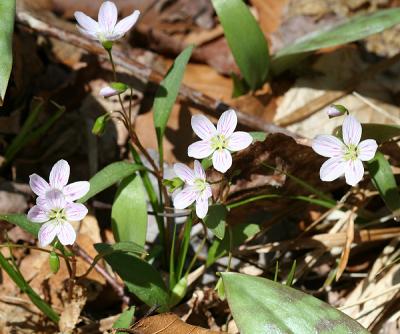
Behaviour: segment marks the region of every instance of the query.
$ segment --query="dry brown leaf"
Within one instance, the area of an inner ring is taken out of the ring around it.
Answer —
[[[338,265],[338,269],[336,275],[336,280],[337,282],[343,273],[347,265],[349,258],[351,246],[354,239],[354,214],[355,213],[351,212],[348,219],[346,234],[346,240],[344,248]]]
[[[134,325],[132,329],[132,333],[149,334],[159,333],[160,334],[205,334],[222,333],[214,331],[191,325],[184,322],[176,315],[171,313],[165,313],[154,316],[145,318],[139,321]]]
[[[76,325],[79,321],[80,314],[86,302],[87,298],[86,290],[82,286],[78,285],[74,285],[71,301],[65,303],[64,309],[60,316],[59,325],[60,331],[63,333],[72,333]]]

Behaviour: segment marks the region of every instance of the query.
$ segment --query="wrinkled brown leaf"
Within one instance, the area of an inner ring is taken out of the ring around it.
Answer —
[[[86,291],[82,286],[78,285],[74,285],[71,302],[66,302],[64,309],[60,316],[59,325],[60,331],[63,333],[72,333],[73,330],[78,322],[79,322],[80,314],[86,302],[87,298]]]

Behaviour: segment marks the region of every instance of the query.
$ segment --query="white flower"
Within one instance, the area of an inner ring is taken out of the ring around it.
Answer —
[[[135,24],[140,14],[140,13],[137,9],[131,14],[117,23],[118,15],[118,11],[116,5],[110,1],[104,1],[99,9],[98,18],[98,22],[97,22],[82,12],[78,11],[74,15],[78,23],[77,27],[81,33],[90,38],[96,40],[98,40],[102,43],[115,41],[127,33]]]
[[[188,148],[188,156],[198,159],[203,159],[212,155],[213,166],[219,172],[224,173],[231,167],[232,161],[231,152],[239,151],[248,147],[252,142],[252,138],[250,134],[240,131],[234,132],[237,125],[237,117],[235,111],[231,109],[223,113],[217,123],[217,129],[208,118],[202,115],[196,115],[192,117],[191,122],[193,130],[202,140],[191,144]]]
[[[320,173],[320,177],[322,181],[332,181],[340,177],[345,174],[346,183],[352,186],[356,185],[362,178],[364,174],[364,169],[362,161],[369,161],[374,157],[378,146],[375,140],[371,139],[360,141],[362,133],[362,128],[360,123],[352,116],[346,116],[342,128],[343,141],[332,135],[318,135],[313,141],[312,147],[314,151],[323,156],[330,158],[321,166]]]
[[[206,215],[208,211],[208,199],[212,196],[211,187],[206,181],[206,175],[199,161],[195,160],[194,163],[194,170],[181,163],[176,163],[174,166],[174,170],[177,176],[185,182],[183,189],[177,193],[173,201],[175,208],[180,209],[186,208],[196,201],[196,213],[199,218],[203,219]]]
[[[37,204],[30,209],[27,215],[29,220],[35,223],[44,223],[41,227],[38,234],[39,242],[42,247],[49,245],[54,239],[57,236],[61,244],[66,245],[72,245],[76,239],[76,232],[69,222],[82,220],[87,214],[88,210],[83,204],[67,202],[63,194],[60,190],[54,189],[46,193],[45,197],[38,198]]]
[[[55,189],[61,191],[65,197],[67,202],[72,202],[83,197],[89,191],[90,187],[90,183],[86,181],[81,181],[72,183],[67,185],[70,173],[70,167],[67,161],[63,160],[60,160],[52,167],[49,178],[49,183],[37,174],[30,175],[29,183],[32,190],[39,198],[46,198],[46,194],[51,191]]]

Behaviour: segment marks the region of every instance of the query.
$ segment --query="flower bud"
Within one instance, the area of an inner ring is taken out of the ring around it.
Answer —
[[[58,256],[53,250],[50,254],[49,258],[49,262],[50,268],[53,274],[56,274],[58,271],[60,267],[60,261]]]
[[[103,114],[105,115],[99,116],[96,120],[94,126],[93,124],[92,133],[95,135],[101,136],[104,133],[105,129],[106,126],[109,119],[109,115],[107,114]]]
[[[102,41],[101,42],[101,43],[105,50],[110,51],[112,49],[113,43],[112,41],[108,40],[104,40]]]
[[[344,106],[336,104],[333,104],[331,105],[325,109],[325,111],[329,117],[330,118],[332,118],[344,115],[345,114],[349,114],[349,111]]]
[[[163,185],[167,187],[170,193],[174,192],[177,189],[181,188],[184,184],[184,182],[178,177],[176,177],[172,179],[164,179],[163,181]]]
[[[101,89],[99,94],[105,98],[106,98],[120,94],[124,93],[126,91],[128,87],[126,84],[119,82],[113,82],[109,84],[111,85],[109,86],[107,86]]]

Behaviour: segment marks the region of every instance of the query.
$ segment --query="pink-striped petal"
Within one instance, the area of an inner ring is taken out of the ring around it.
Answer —
[[[174,207],[178,209],[184,209],[191,205],[196,199],[197,198],[197,194],[196,189],[192,186],[186,186],[179,192],[178,192],[173,201]]]
[[[202,179],[202,180],[206,180],[206,174],[201,164],[198,160],[195,160],[194,163],[194,172],[195,178]]]
[[[79,221],[83,219],[87,214],[88,213],[88,209],[83,204],[77,203],[67,203],[65,209],[65,216],[68,221]]]
[[[207,215],[208,209],[208,198],[204,196],[201,196],[197,198],[196,203],[196,214],[198,217],[198,218],[202,219]]]
[[[217,126],[217,130],[218,134],[222,134],[226,137],[228,137],[232,135],[237,125],[237,118],[236,113],[233,109],[229,109],[222,114],[218,121]]]
[[[63,188],[63,193],[66,198],[66,201],[71,202],[79,199],[86,195],[90,189],[90,183],[86,181],[77,181],[79,182],[75,182],[68,185]]]
[[[358,158],[363,161],[368,161],[372,159],[375,156],[376,152],[378,146],[376,141],[372,139],[366,139],[368,140],[361,141],[358,146]]]
[[[45,247],[50,244],[51,244],[54,239],[58,233],[60,228],[60,226],[58,222],[54,220],[52,220],[42,225],[38,233],[39,245],[40,243],[41,247]]]
[[[361,125],[356,118],[350,115],[351,116],[346,116],[346,117],[343,123],[342,130],[343,136],[343,140],[346,145],[357,145],[360,141],[362,133],[362,129]]]
[[[232,163],[232,159],[231,154],[228,150],[224,149],[217,149],[213,154],[212,159],[213,163],[213,167],[218,171],[222,173],[224,173],[231,167]]]
[[[236,131],[238,132],[235,132],[230,136],[228,140],[227,149],[231,151],[239,151],[244,149],[251,145],[251,144],[253,140],[252,136],[248,133],[240,131]]]
[[[118,17],[118,11],[116,6],[113,2],[109,1],[104,1],[101,6],[99,10],[98,17],[98,21],[100,28],[103,32],[112,32],[116,24]]]
[[[43,199],[47,208],[52,209],[61,209],[65,208],[66,204],[65,198],[63,194],[60,190],[54,189],[47,192],[45,199]]]
[[[343,142],[338,139],[337,137],[330,135],[319,135],[317,136],[316,136],[312,143],[312,149],[317,153],[325,157],[339,157],[344,155],[344,146]]]
[[[99,31],[99,26],[97,22],[93,19],[82,12],[80,11],[78,11],[74,13],[75,18],[81,28],[86,31],[94,34]]]
[[[48,221],[49,219],[47,212],[44,208],[37,205],[35,205],[28,211],[27,218],[31,221],[35,223],[42,223]]]
[[[214,136],[216,135],[217,131],[215,127],[209,119],[203,115],[193,115],[191,119],[191,125],[193,130],[196,134],[197,136],[203,140],[209,140]]]
[[[38,196],[45,196],[46,192],[50,190],[50,186],[47,181],[46,182],[43,178],[36,174],[32,174],[29,178],[29,184],[33,192]]]
[[[80,33],[90,39],[94,40],[98,40],[98,34],[94,32],[90,31],[84,29],[78,25],[76,25],[77,29],[81,32]]]
[[[68,182],[69,177],[70,173],[70,167],[67,161],[64,160],[60,160],[52,167],[49,178],[51,188],[56,188],[61,190]]]
[[[190,184],[191,185],[193,184],[195,179],[195,175],[192,169],[191,169],[187,166],[184,164],[180,163],[176,163],[173,167],[175,174],[186,183]]]
[[[75,242],[76,238],[76,233],[72,225],[67,222],[61,222],[60,225],[57,235],[58,238],[61,244],[66,245],[71,245]]]
[[[114,31],[116,34],[123,35],[125,34],[134,26],[138,19],[141,11],[135,10],[132,14],[123,19],[119,22],[116,25]]]
[[[214,150],[210,141],[206,140],[203,140],[192,143],[188,148],[188,156],[197,159],[203,159],[209,157],[214,151]]]
[[[320,177],[322,181],[332,181],[340,177],[345,173],[346,167],[346,161],[341,158],[335,157],[333,157],[324,162],[320,170]]]
[[[355,160],[350,160],[346,162],[345,178],[348,185],[354,186],[362,180],[364,173],[364,168],[362,163],[361,160],[357,159]]]

